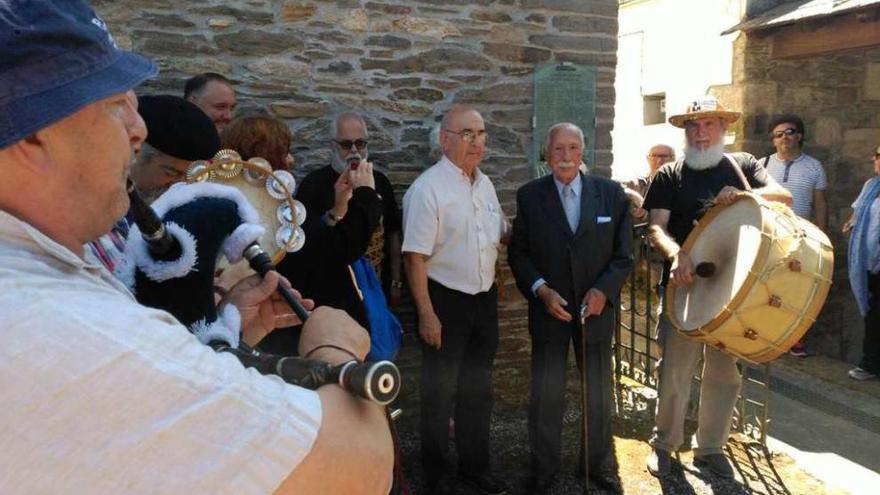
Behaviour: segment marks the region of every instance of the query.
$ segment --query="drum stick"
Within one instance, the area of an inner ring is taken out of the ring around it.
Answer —
[[[696,265],[695,270],[696,275],[702,278],[708,278],[714,275],[716,269],[716,265],[711,262],[701,262]]]

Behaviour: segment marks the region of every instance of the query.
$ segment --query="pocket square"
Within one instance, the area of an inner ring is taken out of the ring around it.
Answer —
[[[600,224],[607,223],[611,222],[611,217],[609,216],[598,216],[597,219],[597,223]]]

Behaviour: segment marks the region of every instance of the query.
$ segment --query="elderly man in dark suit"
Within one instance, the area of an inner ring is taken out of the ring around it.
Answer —
[[[579,367],[585,366],[588,386],[588,424],[590,480],[604,488],[617,488],[616,477],[610,472],[612,388],[611,363],[611,342],[615,321],[614,308],[621,288],[633,264],[631,253],[631,224],[626,196],[619,184],[604,178],[583,175],[579,170],[585,148],[582,130],[571,123],[560,123],[549,129],[544,150],[553,175],[534,180],[521,188],[517,195],[517,212],[508,257],[518,286],[529,302],[529,329],[532,340],[531,391],[528,426],[531,452],[530,494],[548,492],[560,464],[560,449],[567,360],[569,342],[573,340]],[[586,335],[586,361],[580,355],[582,333]]]

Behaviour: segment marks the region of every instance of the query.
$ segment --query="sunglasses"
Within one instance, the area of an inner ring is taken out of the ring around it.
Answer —
[[[791,136],[795,134],[799,134],[797,130],[793,128],[786,128],[786,129],[779,131],[773,132],[772,131],[771,136],[775,138],[780,138],[784,136]]]
[[[336,144],[340,146],[342,149],[349,150],[353,146],[360,150],[366,148],[368,144],[368,141],[363,139],[359,139],[355,140],[335,140]]]

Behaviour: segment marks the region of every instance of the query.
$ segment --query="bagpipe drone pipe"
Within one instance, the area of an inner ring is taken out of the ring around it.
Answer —
[[[228,304],[217,311],[214,289],[214,277],[218,260],[224,256],[230,265],[246,259],[254,271],[263,275],[274,268],[271,258],[257,243],[265,231],[258,213],[239,190],[230,186],[207,182],[189,184],[175,184],[150,206],[143,201],[133,186],[129,183],[130,213],[133,224],[126,247],[127,271],[123,276],[141,304],[169,311],[202,342],[217,351],[232,354],[244,365],[264,374],[277,375],[288,383],[312,389],[335,382],[352,394],[382,405],[390,403],[399,393],[400,377],[397,367],[389,361],[367,362],[350,361],[337,366],[321,361],[299,357],[278,356],[258,351],[240,341],[240,317],[234,305]],[[304,323],[310,314],[284,285],[279,284],[278,291]]]

